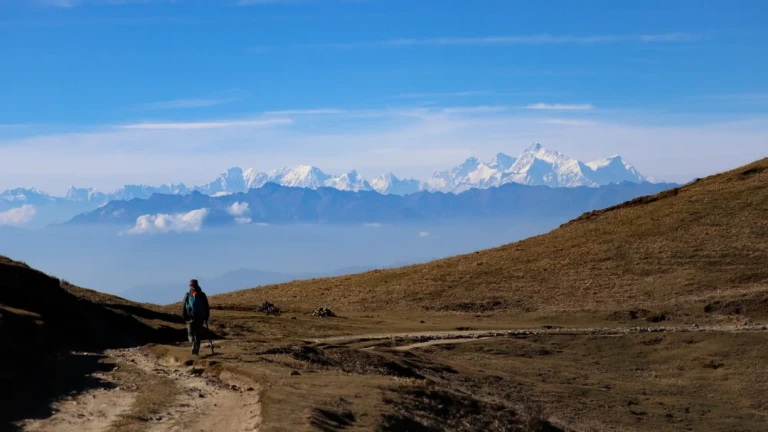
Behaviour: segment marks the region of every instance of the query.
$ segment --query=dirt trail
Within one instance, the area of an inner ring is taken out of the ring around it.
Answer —
[[[223,375],[220,381],[200,376],[195,370],[172,362],[160,361],[138,349],[111,350],[104,353],[118,365],[114,371],[94,373],[94,377],[102,380],[107,388],[91,389],[73,399],[61,401],[54,405],[55,413],[47,419],[26,421],[19,424],[22,430],[60,432],[77,430],[90,432],[118,430],[126,425],[126,417],[134,418],[128,429],[152,432],[185,432],[189,431],[252,432],[259,430],[261,422],[261,408],[258,389],[232,375]],[[151,397],[151,392],[168,391],[172,388],[171,400],[166,400],[157,412],[142,413],[141,399]]]
[[[694,325],[666,326],[607,327],[595,328],[561,328],[555,327],[520,329],[490,330],[471,330],[403,333],[374,334],[339,336],[311,339],[307,341],[315,343],[335,343],[371,341],[388,339],[397,341],[416,340],[420,342],[397,348],[403,350],[436,344],[440,341],[460,340],[466,342],[473,340],[507,336],[524,335],[556,334],[601,335],[618,335],[634,333],[702,332],[757,332],[768,331],[768,325],[756,325],[720,326],[698,326]]]

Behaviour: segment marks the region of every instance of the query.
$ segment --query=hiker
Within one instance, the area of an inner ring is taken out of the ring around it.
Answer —
[[[200,340],[204,322],[206,326],[209,318],[209,304],[206,294],[203,292],[196,279],[191,279],[189,285],[189,290],[184,297],[182,309],[182,315],[187,324],[188,336],[189,341],[193,344],[192,351],[192,355],[198,355],[200,347]]]

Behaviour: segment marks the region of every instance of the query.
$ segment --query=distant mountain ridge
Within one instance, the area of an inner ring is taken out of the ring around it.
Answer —
[[[36,195],[51,200],[58,198],[70,201],[87,202],[104,202],[137,198],[148,198],[155,193],[184,195],[195,191],[208,195],[245,192],[250,189],[259,188],[270,182],[284,186],[310,188],[329,187],[349,191],[374,191],[384,194],[404,195],[423,191],[459,193],[470,188],[486,188],[511,183],[557,187],[597,186],[626,181],[640,183],[649,181],[618,155],[592,162],[584,163],[535,143],[516,158],[499,152],[489,164],[472,157],[450,170],[436,172],[425,182],[413,179],[404,179],[389,173],[368,181],[355,170],[336,176],[328,174],[316,167],[304,165],[275,169],[267,172],[237,167],[230,168],[216,179],[203,185],[189,187],[183,184],[173,184],[157,186],[139,185],[127,185],[111,193],[105,193],[93,188],[70,187],[64,197],[54,197],[36,189],[19,189],[7,190],[0,194],[0,201],[25,201],[25,196]]]
[[[187,186],[181,183],[157,186],[139,185],[127,185],[109,193],[92,188],[79,188],[71,186],[63,197],[52,196],[36,189],[12,189],[0,193],[0,213],[28,204],[36,207],[35,223],[47,223],[62,222],[80,213],[91,211],[113,200],[149,199],[153,194],[176,195],[188,195],[194,192],[214,196],[242,193],[273,183],[283,186],[313,189],[327,187],[345,191],[374,191],[381,194],[405,196],[423,191],[432,192],[459,193],[472,189],[485,189],[513,183],[554,187],[593,187],[622,182],[644,183],[649,180],[618,155],[586,163],[567,157],[536,142],[516,158],[499,152],[488,164],[472,156],[451,170],[435,172],[427,181],[400,178],[390,173],[368,181],[355,170],[339,175],[330,175],[316,167],[304,165],[264,171],[234,167],[219,175],[214,181],[198,186]]]
[[[129,201],[112,201],[97,210],[74,217],[68,224],[111,224],[134,225],[138,218],[150,215],[182,215],[187,213],[204,211],[205,225],[222,225],[260,223],[390,223],[414,221],[431,221],[469,218],[476,220],[488,217],[527,217],[544,216],[575,217],[585,212],[609,206],[640,196],[656,193],[677,185],[623,182],[599,187],[552,188],[543,186],[529,186],[512,183],[488,189],[471,189],[459,194],[425,191],[404,196],[384,195],[370,191],[350,192],[328,187],[314,189],[282,186],[272,183],[250,191],[220,196],[211,196],[196,192],[185,196],[156,194],[147,199],[136,199]]]

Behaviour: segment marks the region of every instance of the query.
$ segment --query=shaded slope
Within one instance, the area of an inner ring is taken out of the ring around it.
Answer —
[[[30,415],[29,410],[44,410],[48,403],[59,395],[89,384],[81,378],[99,366],[95,358],[76,357],[69,354],[70,350],[96,350],[104,348],[133,346],[150,342],[164,342],[184,339],[183,321],[178,317],[112,296],[76,287],[33,269],[22,263],[0,256],[0,345],[2,349],[0,356],[0,403],[4,408],[0,413],[0,429],[6,422],[23,415]]]
[[[465,311],[498,310],[511,312],[605,310],[722,298],[747,297],[746,301],[761,305],[768,295],[768,158],[749,165],[649,197],[644,197],[604,210],[589,213],[549,233],[497,248],[399,269],[367,272],[359,275],[297,282],[217,296],[213,302],[224,305],[257,304],[267,299],[278,304],[311,307],[328,304],[345,310],[444,310]]]

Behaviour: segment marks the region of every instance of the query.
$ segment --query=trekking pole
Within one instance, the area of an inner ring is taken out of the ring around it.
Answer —
[[[212,354],[212,355],[215,354],[214,350],[214,346],[212,341],[211,334],[210,329],[209,331],[207,320],[205,323],[206,329],[208,333],[210,346],[211,346]]]

